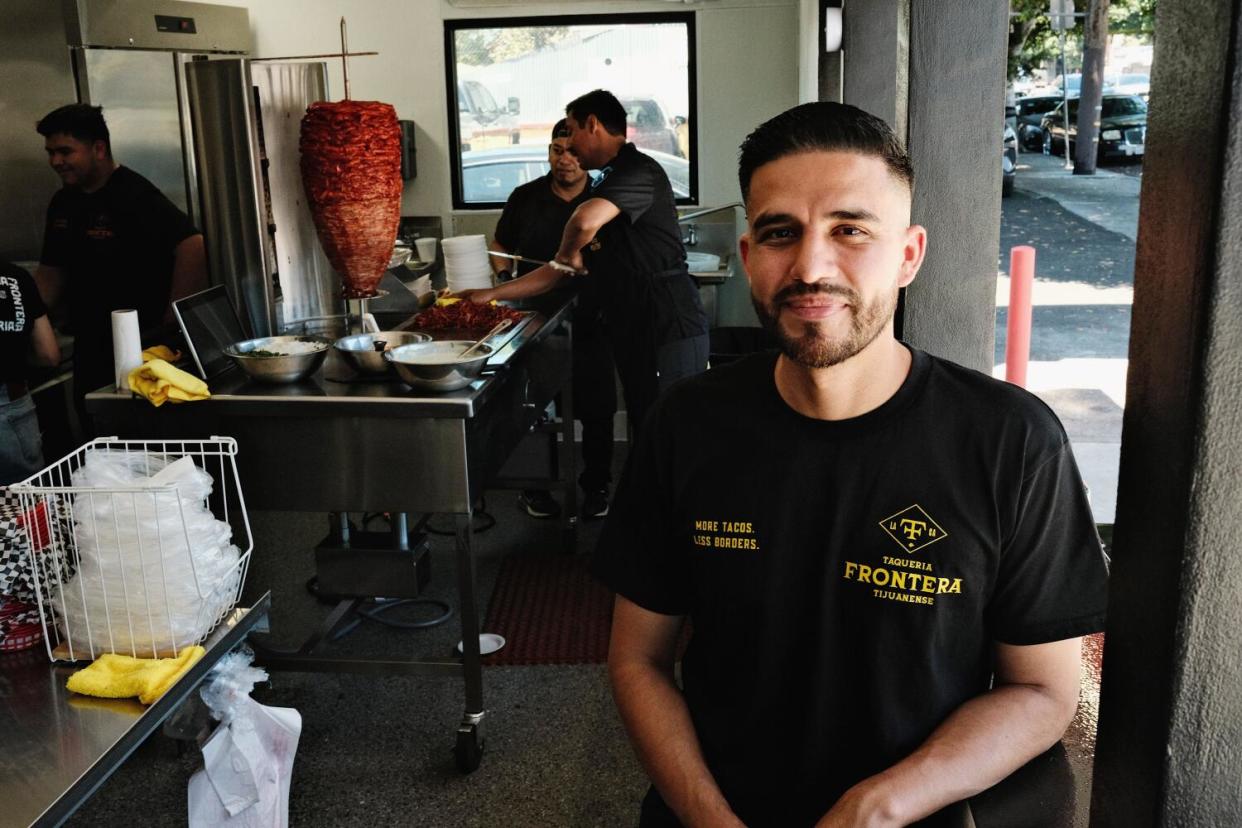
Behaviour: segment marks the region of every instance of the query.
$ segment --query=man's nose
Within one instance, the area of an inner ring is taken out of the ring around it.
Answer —
[[[796,281],[811,283],[832,279],[839,275],[839,264],[835,247],[827,237],[818,232],[804,232],[798,240],[794,261],[789,273],[790,277]]]

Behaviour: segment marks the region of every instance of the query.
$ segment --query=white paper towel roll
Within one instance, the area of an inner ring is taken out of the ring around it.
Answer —
[[[129,391],[128,376],[133,369],[142,365],[142,351],[137,310],[128,309],[111,311],[115,382],[117,390],[121,392]]]

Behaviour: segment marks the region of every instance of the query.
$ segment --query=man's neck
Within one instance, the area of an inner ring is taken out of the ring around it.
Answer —
[[[582,193],[585,188],[587,179],[585,175],[574,185],[566,186],[559,183],[554,176],[550,176],[551,186],[552,192],[560,199],[564,201],[572,201]]]
[[[114,172],[121,166],[110,159],[101,164],[99,170],[99,175],[88,184],[84,184],[81,188],[83,192],[90,194],[96,192],[105,186]]]
[[[776,363],[775,380],[778,392],[786,404],[802,415],[815,419],[834,421],[853,418],[878,408],[897,392],[909,374],[912,358],[908,349],[888,333],[883,333],[859,353],[839,364],[826,368],[807,368],[782,354]]]

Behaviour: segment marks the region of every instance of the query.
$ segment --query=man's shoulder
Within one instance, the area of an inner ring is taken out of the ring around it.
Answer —
[[[938,408],[952,407],[960,421],[972,429],[1011,431],[1011,426],[1020,425],[1022,434],[1042,433],[1054,442],[1062,442],[1066,439],[1064,429],[1057,416],[1049,406],[1035,394],[1017,385],[964,366],[944,358],[924,353],[928,363],[928,388]]]
[[[506,205],[518,203],[526,203],[536,199],[543,198],[551,193],[551,183],[550,176],[546,174],[540,177],[515,187],[507,200]]]
[[[165,198],[162,192],[146,177],[126,166],[118,166],[110,176],[107,185],[110,195],[131,198],[136,196],[147,197],[154,195]]]

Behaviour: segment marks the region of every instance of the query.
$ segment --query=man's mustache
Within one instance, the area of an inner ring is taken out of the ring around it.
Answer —
[[[772,305],[777,306],[784,304],[794,297],[815,294],[822,294],[839,296],[847,300],[850,304],[857,305],[857,295],[855,291],[845,286],[822,282],[807,283],[803,282],[795,282],[777,292],[773,298]]]

